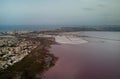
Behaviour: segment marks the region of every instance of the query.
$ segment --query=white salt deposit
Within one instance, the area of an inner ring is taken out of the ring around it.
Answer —
[[[55,35],[51,35],[39,34],[38,37],[54,37],[56,42],[62,44],[78,44],[87,43],[89,42],[81,38],[74,35],[67,33],[69,34],[65,33],[63,34]]]
[[[66,44],[78,44],[87,43],[89,41],[87,41],[75,36],[70,36],[66,35],[68,36],[62,35],[64,36],[55,36],[55,39],[57,43]]]

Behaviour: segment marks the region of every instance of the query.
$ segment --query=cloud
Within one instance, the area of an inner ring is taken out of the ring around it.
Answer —
[[[97,6],[101,8],[104,8],[106,6],[103,4],[98,4]]]
[[[0,17],[1,21],[6,21],[1,23],[21,23],[40,23],[52,23],[50,24],[59,23],[73,23],[75,24],[76,22],[81,23],[89,23],[94,24],[96,20],[96,23],[100,23],[100,21],[103,22],[109,20],[109,16],[111,18],[116,18],[111,20],[110,24],[112,21],[115,22],[114,20],[117,19],[120,19],[120,9],[119,11],[120,4],[119,6],[120,0],[0,0]]]
[[[90,11],[96,10],[93,8],[83,8],[83,10]]]

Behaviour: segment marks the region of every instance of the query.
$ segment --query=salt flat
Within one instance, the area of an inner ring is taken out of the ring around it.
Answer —
[[[77,44],[88,43],[88,41],[82,39],[82,38],[70,35],[63,35],[61,36],[57,35],[56,37],[55,35],[55,40],[57,43],[66,44]]]
[[[79,33],[74,32],[76,33],[72,32],[70,33],[66,32],[62,32],[64,33],[60,33],[56,35],[51,35],[43,34],[39,34],[38,37],[51,37],[55,38],[55,41],[60,44],[78,44],[87,43],[89,42],[85,40],[80,37],[78,37],[78,35]]]

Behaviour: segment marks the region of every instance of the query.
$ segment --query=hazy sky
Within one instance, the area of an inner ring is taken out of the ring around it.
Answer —
[[[114,25],[115,24],[119,25],[120,23],[120,0],[0,0],[0,24],[19,24],[17,25],[26,24],[38,24],[43,25],[56,24],[56,25],[64,24],[71,25],[69,24],[78,25],[101,25],[106,24],[110,25],[110,24]]]

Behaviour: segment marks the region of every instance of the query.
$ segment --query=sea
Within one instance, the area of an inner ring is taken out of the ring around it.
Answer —
[[[53,30],[59,28],[58,26],[54,25],[0,25],[0,32],[5,32],[18,31],[40,31],[49,30]]]

